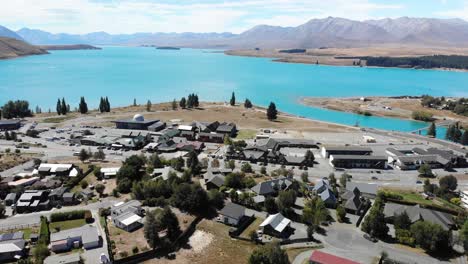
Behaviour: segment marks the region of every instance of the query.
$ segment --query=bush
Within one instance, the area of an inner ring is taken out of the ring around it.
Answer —
[[[432,114],[428,112],[422,111],[413,111],[412,116],[413,119],[421,121],[430,122],[434,121],[436,119],[434,119]]]
[[[74,210],[76,211],[52,213],[50,217],[51,221],[52,222],[56,222],[72,220],[81,219],[87,219],[92,218],[92,213],[88,210]]]
[[[408,245],[414,247],[415,241],[415,240],[412,234],[409,230],[401,229],[396,229],[395,233],[396,237],[396,238],[400,244]]]
[[[99,208],[99,215],[105,217],[109,216],[111,213],[111,212],[110,208]]]
[[[88,186],[88,182],[86,180],[82,180],[80,183],[80,185],[82,189],[86,189]]]
[[[139,252],[139,248],[136,246],[135,245],[132,249],[133,254],[137,254]]]
[[[127,257],[128,257],[128,252],[124,251],[120,251],[122,252],[119,252],[120,257],[124,258]]]

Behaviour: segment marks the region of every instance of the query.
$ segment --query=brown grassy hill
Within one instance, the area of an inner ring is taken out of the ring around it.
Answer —
[[[15,39],[3,37],[0,37],[0,59],[16,58],[17,57],[30,55],[34,55],[47,54],[48,52],[38,47],[34,46],[22,41]]]

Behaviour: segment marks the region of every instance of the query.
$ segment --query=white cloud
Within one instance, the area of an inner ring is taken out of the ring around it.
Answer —
[[[183,0],[164,3],[148,0],[14,0],[3,2],[0,12],[1,23],[14,29],[22,27],[38,28],[54,32],[84,33],[98,31],[105,31],[111,33],[154,32],[220,32],[227,31],[240,32],[258,24],[267,24],[287,26],[296,26],[305,22],[312,18],[331,16],[345,17],[355,19],[365,19],[374,17],[373,13],[380,10],[401,9],[402,5],[381,5],[372,3],[368,0],[243,0],[218,2],[198,0]]]
[[[436,15],[448,18],[461,18],[467,20],[468,20],[468,0],[465,0],[463,3],[463,7],[458,9],[443,11],[437,12]]]

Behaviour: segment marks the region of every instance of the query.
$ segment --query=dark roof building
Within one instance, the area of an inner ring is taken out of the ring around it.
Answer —
[[[144,130],[148,130],[148,127],[160,121],[158,120],[145,120],[143,116],[139,114],[136,114],[132,119],[120,120],[114,121],[115,124],[117,129],[127,129]]]
[[[237,129],[235,124],[233,123],[228,123],[224,122],[219,125],[216,130],[217,133],[222,134],[228,135],[231,137],[235,137],[235,136],[237,133]]]
[[[324,158],[328,158],[332,155],[349,155],[364,156],[371,155],[373,151],[372,150],[372,149],[367,147],[351,146],[323,146],[321,152],[321,153]]]
[[[386,203],[384,209],[384,213],[386,220],[392,221],[394,217],[403,213],[404,211],[408,215],[412,223],[414,223],[421,220],[430,222],[436,224],[440,225],[444,230],[449,230],[456,226],[452,216],[449,214],[434,210],[422,208],[418,205],[411,206],[392,203]]]
[[[198,135],[198,140],[202,142],[221,143],[223,143],[225,135],[224,134],[212,133],[200,132]]]
[[[227,203],[225,206],[219,213],[223,218],[224,216],[223,222],[227,224],[238,225],[245,216],[245,207],[232,203]]]
[[[19,129],[21,126],[21,121],[19,120],[0,120],[0,131],[4,131],[15,130]]]
[[[376,169],[387,169],[387,161],[388,161],[387,157],[381,156],[357,155],[338,155],[334,154],[329,156],[330,160],[330,166],[337,168],[353,168]]]
[[[259,183],[250,189],[258,195],[272,195],[277,193],[281,190],[287,190],[292,183],[292,180],[284,177],[279,178]]]

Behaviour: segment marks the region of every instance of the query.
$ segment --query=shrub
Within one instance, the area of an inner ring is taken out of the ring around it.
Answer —
[[[423,111],[413,111],[412,116],[413,119],[421,121],[430,122],[436,120],[433,117],[433,115],[431,113]]]
[[[414,239],[412,234],[411,231],[403,229],[396,229],[395,233],[396,237],[396,238],[400,244],[408,245],[413,247],[415,243],[415,239]]]
[[[137,254],[139,252],[139,248],[136,246],[135,245],[132,249],[133,254]]]
[[[88,210],[74,210],[76,211],[52,213],[50,217],[51,221],[52,222],[56,222],[72,220],[81,219],[85,219],[92,218],[92,213]]]
[[[128,252],[124,251],[120,251],[122,252],[119,252],[120,257],[124,258],[127,257],[128,257]]]

